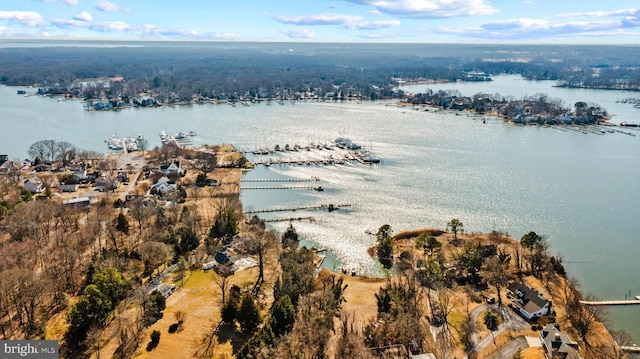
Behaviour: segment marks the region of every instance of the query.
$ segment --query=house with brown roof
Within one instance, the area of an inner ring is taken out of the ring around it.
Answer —
[[[531,320],[548,314],[552,312],[551,301],[546,298],[541,294],[530,288],[518,282],[512,282],[507,288],[513,307],[524,317],[528,320]]]

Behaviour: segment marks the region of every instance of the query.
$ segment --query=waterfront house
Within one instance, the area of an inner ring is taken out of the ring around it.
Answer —
[[[178,161],[174,161],[167,165],[162,165],[161,164],[160,169],[166,176],[170,176],[172,174],[180,176],[183,174],[183,170],[181,169],[180,162]]]
[[[14,164],[10,161],[6,161],[2,162],[0,159],[1,164],[0,162],[0,173],[7,173],[13,171],[11,170],[15,170]]]
[[[548,359],[562,358],[560,359],[582,359],[578,351],[579,347],[577,342],[573,341],[565,334],[561,332],[555,324],[548,324],[539,333],[542,346],[545,352],[545,357]]]
[[[551,307],[552,303],[541,294],[530,288],[522,284],[514,282],[508,286],[507,290],[513,306],[522,316],[528,320],[532,320],[548,314],[552,311]]]
[[[68,182],[63,182],[62,184],[61,182],[59,189],[63,192],[75,192],[79,189],[79,185],[78,183]]]
[[[163,196],[173,191],[177,188],[176,184],[172,182],[166,177],[162,177],[152,186],[150,190],[150,194],[158,194],[162,196]]]
[[[113,190],[117,189],[119,185],[119,181],[114,177],[100,176],[102,177],[97,178],[95,182],[95,184],[96,190],[100,191],[100,192]]]
[[[42,172],[51,171],[52,169],[51,165],[43,163],[41,163],[33,167],[36,172]]]
[[[74,174],[78,181],[83,182],[85,182],[88,178],[87,172],[85,168],[82,166],[78,166],[76,167],[71,167],[70,169]]]
[[[44,191],[45,189],[44,184],[40,180],[36,178],[32,178],[25,181],[23,185],[24,188],[32,193],[40,193]]]

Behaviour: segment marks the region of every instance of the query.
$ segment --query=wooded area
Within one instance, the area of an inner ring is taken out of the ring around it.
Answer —
[[[395,79],[453,81],[466,79],[469,72],[522,74],[525,78],[558,80],[563,86],[640,90],[639,49],[634,47],[612,46],[526,45],[380,44],[332,44],[161,42],[109,43],[109,47],[91,46],[80,42],[58,47],[55,41],[48,47],[20,47],[0,49],[3,65],[0,71],[0,83],[11,85],[29,85],[41,87],[50,93],[69,93],[86,98],[96,98],[103,92],[106,97],[135,96],[150,90],[161,99],[172,97],[181,100],[189,100],[195,95],[213,98],[223,96],[275,97],[305,91],[325,93],[357,94],[365,98],[391,97],[402,93],[394,93]],[[73,87],[74,80],[121,76],[124,82],[113,82],[109,88],[94,89]]]

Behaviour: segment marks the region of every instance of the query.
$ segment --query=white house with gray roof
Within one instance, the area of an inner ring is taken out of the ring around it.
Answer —
[[[526,286],[517,282],[513,282],[507,288],[511,301],[515,309],[524,317],[528,320],[531,320],[548,314],[552,312],[551,305],[552,305],[551,301],[546,298],[541,294]]]

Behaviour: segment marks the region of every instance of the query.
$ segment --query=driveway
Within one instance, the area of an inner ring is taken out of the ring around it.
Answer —
[[[502,316],[503,321],[499,326],[497,330],[493,332],[491,336],[488,336],[480,342],[477,341],[477,333],[473,333],[471,340],[474,344],[474,351],[478,352],[485,348],[488,345],[493,342],[493,338],[497,336],[503,331],[507,329],[511,329],[515,331],[519,331],[528,328],[529,324],[522,318],[505,306],[482,304],[472,310],[470,313],[471,320],[476,323],[479,315],[491,307],[496,307]],[[525,340],[525,348],[528,347]],[[507,345],[511,345],[510,341]]]

